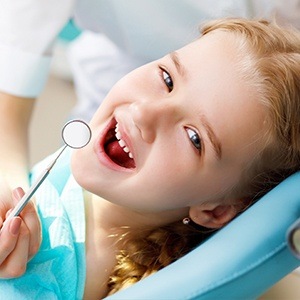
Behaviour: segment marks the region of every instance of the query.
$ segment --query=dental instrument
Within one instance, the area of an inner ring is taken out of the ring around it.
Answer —
[[[36,181],[24,195],[12,211],[4,222],[0,232],[0,234],[7,223],[13,218],[19,215],[22,211],[28,202],[48,175],[58,159],[64,151],[68,146],[74,149],[79,149],[85,147],[89,142],[91,138],[91,130],[89,126],[85,122],[81,120],[71,120],[65,124],[62,130],[62,138],[65,144],[61,150],[56,157],[49,165],[41,174]]]

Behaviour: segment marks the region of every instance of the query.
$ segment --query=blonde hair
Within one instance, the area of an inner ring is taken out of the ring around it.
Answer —
[[[187,253],[201,243],[208,235],[209,231],[204,227],[202,231],[198,228],[195,228],[183,225],[182,221],[178,221],[162,227],[148,231],[148,235],[143,232],[140,238],[137,237],[133,238],[130,237],[130,232],[127,233],[125,242],[121,241],[123,248],[117,255],[117,263],[112,273],[108,284],[109,294],[110,295],[133,284],[146,277],[154,273],[175,261]]]
[[[207,23],[202,30],[203,35],[222,30],[238,36],[239,49],[242,75],[257,92],[260,102],[267,107],[268,115],[268,129],[265,147],[249,164],[245,170],[239,184],[233,188],[230,192],[248,199],[253,202],[271,189],[285,178],[299,169],[300,163],[300,38],[299,33],[291,29],[285,29],[262,20],[230,19],[222,19]],[[150,231],[147,236],[139,239],[128,239],[123,249],[117,256],[117,264],[111,276],[109,283],[110,294],[115,292],[155,272],[171,263],[188,252],[202,241],[206,235],[196,232],[178,222],[168,226]]]

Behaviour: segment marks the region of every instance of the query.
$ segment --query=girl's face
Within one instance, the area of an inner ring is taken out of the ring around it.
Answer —
[[[137,69],[126,76],[116,84],[94,116],[90,124],[93,134],[92,140],[85,148],[75,151],[72,158],[72,169],[76,180],[86,189],[114,203],[122,205],[137,211],[156,212],[184,208],[210,201],[214,202],[222,200],[226,192],[237,183],[243,170],[263,145],[262,134],[264,130],[265,110],[258,102],[255,94],[241,77],[238,70],[238,54],[234,42],[236,37],[226,32],[216,32],[207,35],[179,50],[158,60]]]

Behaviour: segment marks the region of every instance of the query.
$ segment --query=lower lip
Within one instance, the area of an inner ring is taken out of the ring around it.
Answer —
[[[108,155],[106,153],[104,149],[104,141],[108,131],[116,123],[114,119],[109,122],[109,123],[104,129],[99,136],[95,141],[94,146],[94,150],[101,165],[107,168],[117,171],[128,172],[132,172],[133,170],[134,169],[125,168],[120,166],[112,161]]]

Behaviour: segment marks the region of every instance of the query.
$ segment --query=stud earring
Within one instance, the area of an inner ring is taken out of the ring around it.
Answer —
[[[190,222],[191,221],[189,217],[185,217],[182,221],[184,225],[188,225]]]
[[[187,226],[192,229],[196,230],[198,233],[205,234],[205,235],[213,233],[217,229],[208,228],[201,226],[194,222],[191,218],[187,217],[186,217],[182,219],[182,223],[186,226]]]

